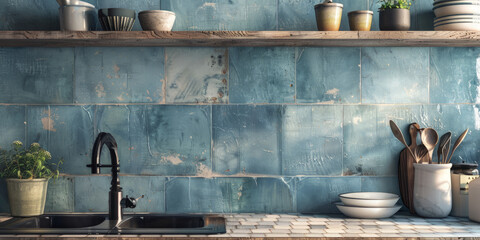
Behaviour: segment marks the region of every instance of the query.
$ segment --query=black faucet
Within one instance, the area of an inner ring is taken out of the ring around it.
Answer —
[[[105,167],[110,167],[112,172],[112,177],[111,186],[109,194],[109,220],[114,220],[118,221],[118,222],[122,220],[122,209],[127,207],[130,208],[135,208],[137,199],[126,196],[126,198],[122,198],[122,188],[120,187],[120,183],[118,175],[120,168],[118,155],[117,148],[117,144],[113,136],[109,133],[101,132],[97,137],[93,147],[91,164],[86,166],[91,168],[93,174],[100,174],[100,168]],[[111,165],[104,165],[100,163],[100,155],[102,151],[103,145],[107,146],[109,150],[111,159]]]

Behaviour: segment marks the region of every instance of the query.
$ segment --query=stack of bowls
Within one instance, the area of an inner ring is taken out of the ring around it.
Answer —
[[[434,26],[434,30],[463,31],[480,31],[480,0],[435,0],[433,4],[433,10],[435,15]]]
[[[400,197],[396,194],[380,192],[354,192],[352,193],[346,193],[338,195],[342,202],[335,203],[338,209],[345,215],[349,217],[358,218],[387,218],[392,216],[403,206],[400,204],[396,204]]]
[[[135,21],[135,11],[130,9],[118,8],[108,8],[98,10],[98,15],[99,21],[104,31],[131,31],[134,25]]]

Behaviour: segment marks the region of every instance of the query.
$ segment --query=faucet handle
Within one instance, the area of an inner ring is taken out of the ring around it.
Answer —
[[[120,203],[123,209],[124,208],[135,208],[138,200],[145,197],[143,195],[138,198],[128,197],[128,195],[126,195],[126,197],[122,199]]]

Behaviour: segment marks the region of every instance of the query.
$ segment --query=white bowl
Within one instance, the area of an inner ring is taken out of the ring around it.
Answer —
[[[344,204],[348,206],[369,207],[393,207],[399,199],[399,196],[396,194],[380,192],[353,192],[351,193],[338,194],[340,199]]]
[[[448,3],[446,4],[442,4],[438,6],[434,6],[433,9],[434,13],[436,17],[441,17],[449,15],[462,14],[480,14],[480,5],[476,4],[466,3]]]
[[[335,203],[335,204],[340,211],[341,212],[345,215],[349,217],[358,218],[369,218],[373,219],[380,218],[388,218],[394,215],[402,206],[401,204],[398,204],[392,207],[365,207],[347,206],[340,202]]]
[[[463,21],[459,20],[457,21],[448,21],[440,23],[434,25],[434,30],[437,31],[480,31],[480,21]]]
[[[138,16],[142,29],[146,31],[170,31],[173,27],[175,20],[176,16],[174,12],[162,10],[150,10],[146,11],[143,11],[138,14]]]

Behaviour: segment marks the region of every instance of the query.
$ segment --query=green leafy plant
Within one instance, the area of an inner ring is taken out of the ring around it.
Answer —
[[[48,162],[52,159],[50,152],[44,149],[37,143],[32,143],[28,149],[24,149],[22,142],[18,141],[13,141],[11,150],[6,150],[0,149],[0,177],[5,178],[31,179],[40,178],[58,178],[59,172],[59,165],[63,163],[61,159],[57,164]]]
[[[414,0],[378,0],[378,4],[379,2],[381,5],[380,9],[382,10],[385,9],[410,9],[411,5]]]

